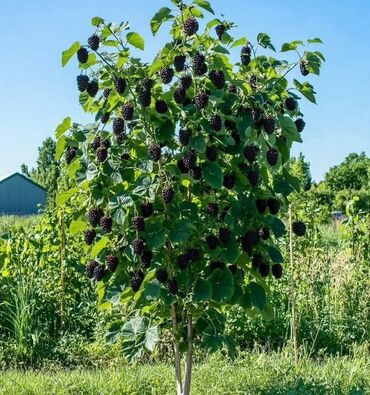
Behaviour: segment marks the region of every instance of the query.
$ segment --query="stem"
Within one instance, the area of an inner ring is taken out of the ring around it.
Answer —
[[[65,233],[63,217],[63,212],[64,211],[60,212],[60,237],[61,241],[60,248],[60,290],[61,294],[60,309],[60,330],[63,330],[64,325],[65,311],[65,272],[64,268],[65,252],[65,247],[66,243],[65,238]]]
[[[190,395],[191,385],[192,372],[193,342],[193,325],[192,318],[191,314],[188,314],[187,321],[187,338],[188,348],[186,356],[186,367],[184,387],[184,391],[183,395]]]
[[[179,395],[183,395],[183,385],[182,383],[181,364],[179,347],[179,343],[176,337],[177,333],[177,325],[176,310],[174,302],[171,306],[171,313],[173,332],[174,339],[173,340],[174,347],[175,365],[176,382],[177,386],[177,394]]]
[[[290,204],[289,207],[289,223],[290,245],[290,254],[291,276],[291,333],[293,345],[294,357],[295,367],[298,363],[298,348],[297,342],[296,319],[296,315],[295,292],[295,278],[294,274],[293,251],[293,243],[292,220],[292,209]]]

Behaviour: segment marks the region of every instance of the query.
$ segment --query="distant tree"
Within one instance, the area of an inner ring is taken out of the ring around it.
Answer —
[[[292,157],[290,164],[291,174],[298,178],[299,178],[301,185],[302,189],[306,191],[310,189],[312,184],[312,178],[310,168],[310,162],[306,161],[305,157],[301,152],[297,158]]]
[[[44,187],[48,190],[48,194],[49,200],[54,200],[55,195],[58,188],[58,182],[61,173],[60,168],[60,163],[55,159],[56,143],[52,138],[48,138],[43,141],[41,145],[38,149],[38,156],[35,168],[29,169],[27,165],[23,164],[21,166],[21,172],[25,175]]]

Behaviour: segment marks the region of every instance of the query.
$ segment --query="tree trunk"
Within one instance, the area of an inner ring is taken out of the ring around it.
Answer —
[[[176,382],[177,386],[177,395],[183,395],[183,387],[181,369],[181,360],[179,348],[179,343],[176,337],[177,335],[177,321],[175,304],[171,304],[171,313],[173,332],[174,339],[173,340],[174,349],[175,365]]]
[[[184,391],[183,395],[190,395],[191,386],[192,370],[193,348],[193,329],[192,316],[189,314],[187,318],[187,338],[188,348],[186,356],[186,371],[185,376]]]

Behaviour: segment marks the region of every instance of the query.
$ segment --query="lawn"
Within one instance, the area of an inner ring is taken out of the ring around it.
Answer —
[[[370,372],[369,359],[365,357],[350,358],[346,357],[329,358],[318,362],[308,358],[302,358],[296,370],[287,354],[265,353],[244,354],[243,358],[231,362],[219,356],[211,357],[207,362],[195,365],[192,395],[211,394],[275,394],[368,394],[370,390]],[[155,394],[162,395],[174,393],[174,383],[172,366],[164,364],[147,365],[106,367],[94,370],[67,370],[53,369],[49,367],[47,371],[3,371],[0,377],[0,394],[8,395],[23,394],[53,394],[120,395],[125,394],[136,395]]]

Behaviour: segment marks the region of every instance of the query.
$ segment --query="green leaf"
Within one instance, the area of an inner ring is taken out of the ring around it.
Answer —
[[[55,157],[56,160],[60,160],[60,159],[64,153],[65,149],[67,145],[66,140],[64,136],[63,136],[59,138],[56,144]]]
[[[239,246],[237,242],[235,241],[231,241],[227,244],[226,249],[222,250],[221,255],[223,259],[225,262],[233,264],[237,259],[239,255]]]
[[[294,41],[289,43],[285,43],[282,45],[281,52],[284,52],[294,50],[299,46],[304,44],[303,43],[301,40],[296,40]]]
[[[56,129],[55,134],[56,138],[58,138],[64,134],[71,126],[71,119],[70,117],[66,117],[61,124],[58,125]]]
[[[210,162],[203,165],[203,169],[204,177],[205,181],[211,186],[217,189],[221,189],[221,188],[223,184],[223,175],[222,168],[217,163],[213,162]]]
[[[180,220],[180,222],[176,224],[174,224],[170,232],[169,238],[172,242],[179,243],[184,243],[188,240],[189,236],[190,238],[191,232],[196,229],[192,223],[185,220]]]
[[[252,304],[260,310],[263,310],[265,307],[267,302],[265,290],[262,287],[262,286],[255,282],[250,282],[247,287],[247,291],[249,292]]]
[[[92,259],[96,258],[101,251],[107,246],[109,242],[109,238],[105,237],[102,237],[93,247],[91,253],[91,257]]]
[[[195,283],[193,291],[192,301],[196,303],[197,303],[209,300],[212,298],[212,289],[211,285],[209,281],[204,279],[198,279]]]
[[[206,142],[203,136],[200,135],[196,137],[192,137],[190,144],[191,147],[196,149],[199,153],[204,153],[206,149]]]
[[[102,18],[98,17],[93,17],[91,21],[91,25],[94,26],[98,27],[101,23],[105,22],[104,21]]]
[[[171,10],[167,7],[163,7],[155,14],[150,23],[152,34],[154,35],[157,33],[163,22],[170,20],[174,16],[171,14]]]
[[[278,118],[279,118],[279,122],[283,130],[285,135],[291,139],[291,140],[299,142],[303,142],[295,124],[291,118],[287,116],[279,115]]]
[[[74,194],[78,192],[78,188],[73,188],[61,193],[57,195],[56,200],[56,204],[58,205],[62,205],[68,201]]]
[[[279,218],[273,217],[272,217],[271,221],[269,221],[270,226],[276,238],[282,237],[286,232],[286,229],[284,224]]]
[[[158,248],[164,245],[166,238],[166,231],[161,222],[159,221],[157,222],[149,222],[146,227],[145,231],[143,235],[144,237],[147,241],[147,246],[151,248]]]
[[[64,67],[69,61],[77,52],[80,48],[81,47],[80,43],[76,41],[76,42],[71,45],[71,47],[66,50],[62,53],[62,66]]]
[[[266,246],[267,251],[271,259],[274,263],[283,263],[284,261],[283,257],[279,250],[276,248],[272,246]]]
[[[214,11],[211,6],[209,2],[205,0],[194,0],[193,3],[198,5],[200,7],[213,14],[214,14]]]
[[[234,282],[232,273],[227,269],[223,270],[217,269],[211,273],[208,279],[212,287],[212,300],[219,302],[231,298],[234,292]]]
[[[149,301],[157,300],[160,296],[161,292],[161,285],[158,280],[155,279],[145,284],[145,286],[143,294],[145,298]]]
[[[137,48],[144,50],[145,47],[145,43],[143,37],[139,34],[135,32],[131,32],[126,35],[126,37],[127,41],[132,45]]]
[[[275,49],[271,42],[271,38],[265,33],[259,33],[257,37],[257,41],[261,46],[265,48],[269,48],[274,51],[275,51]]]
[[[234,41],[231,46],[231,48],[237,47],[242,45],[246,45],[248,41],[245,37],[243,37],[239,39]]]
[[[106,334],[106,338],[107,342],[111,344],[117,342],[121,336],[122,332],[123,322],[122,320],[116,320],[112,322],[111,322],[107,330]]]
[[[323,44],[323,41],[319,38],[313,38],[315,39],[309,39],[308,40],[307,39],[308,43],[315,44],[315,43],[319,44]]]
[[[77,234],[83,231],[86,227],[86,223],[83,218],[82,219],[81,217],[76,220],[72,221],[70,225],[69,230],[71,236],[75,236]]]
[[[304,96],[311,102],[315,104],[316,104],[316,100],[315,96],[316,92],[313,90],[313,86],[307,82],[304,82],[302,85],[298,80],[294,79],[293,81],[295,86],[303,96]]]

